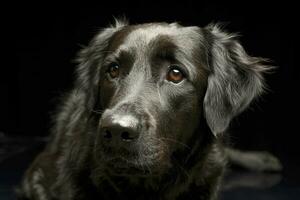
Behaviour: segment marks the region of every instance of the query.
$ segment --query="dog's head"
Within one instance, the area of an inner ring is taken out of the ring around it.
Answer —
[[[132,173],[136,174],[149,173],[155,174],[163,172],[173,165],[171,159],[173,152],[194,148],[188,143],[195,138],[195,134],[208,134],[199,132],[198,128],[201,123],[207,123],[211,131],[216,136],[225,131],[231,119],[246,108],[252,100],[262,92],[263,86],[262,72],[268,68],[261,64],[261,59],[248,56],[234,35],[228,34],[222,31],[215,25],[211,25],[204,28],[194,27],[183,27],[177,24],[158,23],[138,25],[129,25],[119,22],[114,26],[103,30],[92,40],[88,47],[82,50],[79,57],[78,78],[78,84],[85,95],[86,108],[93,113],[99,113],[95,135],[94,158],[114,174],[120,175]],[[207,122],[199,120],[203,115]]]

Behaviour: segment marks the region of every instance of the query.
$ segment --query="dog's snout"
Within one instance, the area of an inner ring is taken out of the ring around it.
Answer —
[[[138,136],[138,134],[134,127],[124,127],[119,124],[117,124],[111,123],[111,124],[103,128],[102,135],[104,139],[109,140],[118,140],[127,141],[131,141],[137,138]]]
[[[105,143],[110,145],[111,146],[115,146],[127,144],[127,143],[135,141],[139,136],[138,127],[138,119],[130,115],[124,115],[120,116],[118,115],[114,115],[109,117],[105,117],[102,121],[101,128],[101,135],[104,142]]]

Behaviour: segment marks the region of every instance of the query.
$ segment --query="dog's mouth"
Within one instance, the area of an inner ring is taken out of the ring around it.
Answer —
[[[140,147],[124,148],[125,147],[113,148],[106,147],[102,145],[97,146],[94,156],[96,161],[107,174],[114,176],[156,176],[166,172],[171,165],[168,158],[168,154],[164,153],[165,147],[154,144],[150,145],[148,143],[147,147],[150,146],[153,148]]]
[[[138,176],[146,176],[153,175],[150,169],[137,165],[135,161],[128,160],[125,158],[121,157],[117,157],[117,158],[110,159],[106,164],[106,169],[109,174],[115,176],[133,176],[131,175]]]

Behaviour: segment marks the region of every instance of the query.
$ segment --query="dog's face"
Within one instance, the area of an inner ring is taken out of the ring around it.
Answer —
[[[144,25],[124,28],[115,34],[110,41],[100,74],[100,89],[101,104],[104,112],[99,123],[99,145],[103,151],[101,157],[110,162],[113,168],[126,168],[128,165],[141,168],[146,172],[162,171],[170,166],[170,155],[176,148],[189,148],[186,143],[196,129],[198,124],[201,111],[200,99],[204,89],[206,77],[204,65],[199,58],[202,52],[200,45],[201,37],[197,32],[197,28],[185,28],[174,25]]]
[[[163,173],[172,166],[172,154],[176,151],[192,150],[191,139],[195,134],[205,134],[198,131],[199,123],[207,123],[216,136],[226,129],[231,118],[245,108],[254,96],[260,92],[262,84],[259,72],[262,69],[257,59],[247,56],[240,45],[231,36],[221,32],[215,27],[208,27],[204,29],[197,27],[183,27],[176,24],[158,24],[133,25],[118,25],[101,32],[81,54],[79,69],[79,83],[85,91],[89,109],[102,112],[97,121],[94,151],[94,159],[112,174],[117,175],[126,175],[130,174],[143,175],[153,175]],[[206,122],[199,121],[204,114]]]

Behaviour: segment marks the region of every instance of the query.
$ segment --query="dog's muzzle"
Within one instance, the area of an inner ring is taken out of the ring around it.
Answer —
[[[156,151],[153,151],[151,140],[149,142],[150,132],[154,130],[149,122],[149,114],[148,114],[142,110],[138,110],[133,106],[124,105],[113,109],[107,109],[103,114],[100,120],[97,141],[99,158],[105,166],[116,174],[147,174],[144,166],[150,167],[149,163],[153,163],[153,156],[158,155]],[[150,144],[151,149],[148,148]]]
[[[139,121],[135,116],[128,114],[113,114],[109,115],[104,115],[102,119],[101,120],[100,131],[100,135],[102,142],[105,147],[110,148],[114,150],[122,149],[123,148],[129,150],[134,143],[138,140],[140,134],[139,133]]]

